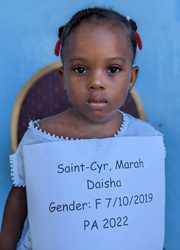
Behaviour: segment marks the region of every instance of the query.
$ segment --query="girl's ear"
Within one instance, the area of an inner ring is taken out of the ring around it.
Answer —
[[[138,75],[139,69],[139,67],[137,66],[133,66],[131,72],[131,80],[129,86],[129,90],[131,90],[134,86]]]
[[[62,65],[59,70],[60,82],[62,85],[65,90],[65,84],[64,73],[64,69]]]

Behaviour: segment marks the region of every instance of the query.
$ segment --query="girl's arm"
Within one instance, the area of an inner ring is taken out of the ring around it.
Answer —
[[[17,243],[20,237],[27,214],[26,190],[25,188],[13,187],[12,188],[10,192],[5,206],[3,218],[1,231],[0,238],[0,249],[3,250],[15,250],[16,248]]]

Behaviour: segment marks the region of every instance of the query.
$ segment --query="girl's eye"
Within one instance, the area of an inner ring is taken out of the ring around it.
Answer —
[[[121,68],[120,70],[120,67],[114,66],[110,66],[108,69],[108,73],[111,73],[112,74],[120,72]]]
[[[84,74],[88,71],[87,70],[86,68],[82,66],[77,66],[79,67],[74,67],[73,69],[76,73],[80,74]]]

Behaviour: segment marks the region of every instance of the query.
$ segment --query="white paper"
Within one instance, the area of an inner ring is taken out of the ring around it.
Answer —
[[[28,216],[32,238],[33,250],[105,250],[160,250],[163,248],[164,234],[164,213],[165,191],[164,162],[165,154],[162,136],[150,136],[148,137],[127,137],[100,139],[61,141],[25,146],[24,151],[25,173],[27,190],[28,208]]]

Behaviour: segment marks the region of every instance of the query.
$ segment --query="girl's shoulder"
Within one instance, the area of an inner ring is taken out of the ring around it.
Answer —
[[[71,137],[67,137],[66,132],[68,130],[70,130],[70,124],[69,119],[67,116],[68,112],[65,112],[39,120],[30,121],[29,124],[28,128],[24,136],[26,138],[23,138],[26,143],[26,144],[41,143],[41,142],[54,141],[67,139],[71,139]]]
[[[73,124],[69,109],[65,111],[63,112],[53,116],[43,119],[38,122],[38,129],[43,132],[50,135],[54,135],[57,138],[66,138],[70,134],[67,132],[72,130],[72,124]]]
[[[152,125],[147,122],[134,117],[129,114],[125,113],[124,112],[124,116],[126,121],[125,126],[126,126],[124,135],[127,136],[153,136],[162,135],[159,131],[155,129]]]
[[[59,140],[64,140],[64,138],[61,138],[55,135],[54,135],[42,130],[39,125],[40,121],[41,120],[37,120],[33,121],[31,120],[26,131],[21,140],[15,153],[11,155],[10,156],[11,175],[12,179],[13,185],[19,187],[25,187],[25,179],[23,153],[23,149],[25,146],[38,144],[56,141]],[[50,127],[50,123],[44,124],[46,123],[41,123],[48,128],[49,125]]]
[[[57,135],[61,133],[58,131],[62,131],[61,134],[62,134],[64,126],[64,118],[60,118],[62,117],[59,115],[53,115],[55,116],[51,116],[38,121],[38,124],[37,125],[39,130],[43,131],[48,134]]]

